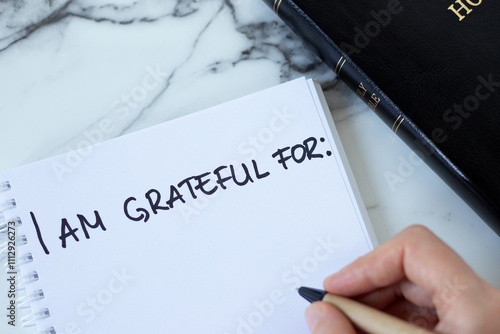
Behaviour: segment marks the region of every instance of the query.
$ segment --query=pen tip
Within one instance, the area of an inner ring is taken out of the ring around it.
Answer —
[[[323,300],[323,299],[326,294],[326,292],[322,290],[311,288],[305,287],[301,287],[298,289],[298,293],[304,298],[310,302],[320,301]]]

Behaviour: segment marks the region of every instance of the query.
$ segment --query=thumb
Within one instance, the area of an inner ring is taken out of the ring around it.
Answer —
[[[312,334],[333,334],[337,333],[348,334],[356,334],[356,332],[351,324],[344,314],[332,305],[325,302],[313,302],[306,310],[305,315],[306,321]]]

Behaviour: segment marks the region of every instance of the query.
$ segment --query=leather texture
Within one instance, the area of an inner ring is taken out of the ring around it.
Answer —
[[[490,226],[500,236],[500,56],[500,2],[491,0],[462,1],[466,8],[451,0],[434,2],[385,0],[330,1],[322,0],[264,0],[298,35],[302,37],[351,89],[359,91],[360,83],[366,92],[362,99],[373,107],[376,101],[375,112],[451,186]],[[452,5],[458,11],[458,15],[447,8]]]

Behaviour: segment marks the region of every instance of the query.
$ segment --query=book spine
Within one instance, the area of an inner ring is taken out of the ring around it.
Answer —
[[[473,183],[445,155],[393,101],[351,60],[293,0],[264,0],[283,21],[303,39],[328,66],[334,70],[335,74],[355,92],[382,120],[397,135],[453,189],[496,233],[500,236],[500,209]]]
[[[17,206],[16,200],[11,195],[11,185],[9,181],[0,181],[0,257],[5,263],[6,274],[9,285],[8,297],[10,300],[7,309],[8,312],[7,317],[10,325],[17,326],[18,320],[20,321],[22,327],[33,327],[37,325],[37,322],[50,316],[50,311],[46,308],[34,308],[32,303],[45,298],[43,291],[39,289],[28,289],[28,285],[39,280],[38,272],[31,270],[27,270],[20,276],[21,270],[28,264],[33,263],[33,256],[30,252],[22,253],[23,249],[22,247],[28,244],[27,236],[17,233],[18,229],[22,224],[21,218],[15,215]],[[51,334],[55,334],[56,330],[52,327],[37,333]],[[25,290],[24,296],[20,296],[23,290]]]

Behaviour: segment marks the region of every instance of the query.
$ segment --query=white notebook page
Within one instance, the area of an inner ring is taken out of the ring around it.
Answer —
[[[7,218],[20,217],[23,223],[16,232],[28,236],[28,245],[18,247],[18,253],[31,253],[34,261],[21,267],[24,274],[37,270],[39,280],[26,286],[30,292],[42,289],[45,297],[32,303],[34,311],[48,308],[51,316],[38,322],[39,331],[54,327],[57,333],[215,333],[224,334],[277,333],[308,333],[303,314],[308,303],[299,296],[294,288],[303,285],[321,288],[325,277],[372,249],[374,240],[364,207],[359,198],[335,129],[323,98],[317,96],[317,86],[310,80],[298,79],[261,92],[91,147],[45,160],[0,174],[0,181],[9,181],[12,189],[0,194],[3,200],[14,198],[18,207],[4,212]]]

